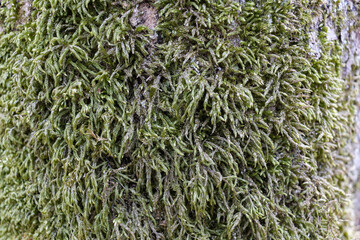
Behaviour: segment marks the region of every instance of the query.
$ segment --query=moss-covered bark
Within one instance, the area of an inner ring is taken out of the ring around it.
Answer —
[[[357,26],[356,14],[358,10],[355,3],[350,7],[342,1],[272,0],[265,1],[199,0],[116,1],[104,0],[35,0],[27,3],[11,0],[2,1],[0,47],[0,237],[4,239],[309,239],[349,239],[349,224],[346,208],[350,186],[348,174],[351,158],[348,148],[354,129],[356,83],[349,69],[343,71],[345,50],[350,46],[341,39],[341,31],[351,21]],[[347,29],[348,37],[353,29]]]

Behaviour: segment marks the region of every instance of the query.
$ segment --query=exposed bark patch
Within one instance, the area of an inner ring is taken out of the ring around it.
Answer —
[[[240,38],[238,36],[232,35],[234,36],[230,36],[229,39],[232,42],[233,46],[238,47],[239,47],[240,43]],[[235,21],[233,21],[231,25],[232,29],[235,31],[239,26],[239,24]]]
[[[24,24],[28,22],[30,18],[31,14],[32,8],[31,0],[20,0],[19,2],[20,6],[17,13],[16,17],[17,19],[15,23],[15,29],[12,30],[16,30],[18,25]],[[5,5],[8,9],[9,9],[13,7],[13,4],[9,3]],[[0,33],[3,32],[3,29],[0,25]],[[1,6],[1,2],[0,0],[0,4]]]
[[[315,58],[319,58],[323,50],[321,47],[321,43],[318,34],[325,27],[327,28],[326,33],[326,37],[328,41],[338,41],[343,50],[342,61],[344,65],[342,70],[342,77],[346,78],[347,77],[354,74],[352,71],[353,66],[358,64],[360,53],[360,38],[359,27],[355,26],[359,19],[358,12],[358,8],[356,4],[357,0],[342,0],[337,4],[329,0],[325,0],[322,4],[323,13],[312,17],[312,22],[310,30],[308,34],[309,38],[309,46],[311,53],[310,55]],[[340,27],[337,19],[338,16],[341,16],[343,22]]]
[[[309,45],[310,51],[309,56],[315,59],[319,59],[321,55],[321,45],[320,40],[318,36],[319,32],[319,25],[322,20],[323,19],[319,16],[313,16],[312,19],[312,24],[308,33],[309,41]]]
[[[30,0],[23,0],[19,3],[21,3],[21,5],[18,16],[19,16],[19,18],[17,22],[16,21],[16,26],[20,24],[25,24],[29,19],[30,18],[32,5]]]
[[[135,7],[132,17],[130,18],[130,22],[132,26],[137,27],[135,26],[143,25],[151,29],[155,29],[158,23],[158,17],[156,8],[148,3],[141,3]]]
[[[360,24],[359,0],[340,0],[340,10],[344,15],[344,23],[339,32],[338,39],[343,48],[342,62],[344,63],[343,67],[342,76],[345,78],[351,78],[360,80],[359,76],[360,72],[359,70],[360,58]],[[350,173],[355,184],[355,192],[353,200],[353,204],[356,235],[355,234],[354,239],[360,239],[360,189],[359,185],[360,181],[360,113],[360,97],[359,92],[356,99],[357,107],[357,112],[355,120],[355,128],[356,136],[354,141],[352,144],[353,148],[351,150],[353,157],[353,167]]]
[[[150,35],[150,44],[147,49],[149,54],[149,56],[145,59],[144,64],[148,64],[152,62],[151,57],[156,47],[155,44],[158,40],[158,32],[154,31],[156,27],[158,24],[158,14],[157,10],[154,6],[149,3],[143,3],[136,5],[136,6],[133,11],[133,13],[130,19],[130,23],[133,27],[144,26],[148,27],[152,31]]]
[[[341,30],[339,38],[340,42],[343,44],[344,48],[342,60],[345,64],[343,70],[343,76],[355,75],[360,74],[353,72],[353,66],[357,66],[360,61],[360,28],[359,24],[360,19],[359,12],[359,1],[355,0],[350,0],[348,1],[340,1],[341,5],[341,10],[344,14],[344,25]]]

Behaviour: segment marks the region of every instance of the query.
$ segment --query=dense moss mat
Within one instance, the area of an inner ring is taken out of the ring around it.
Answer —
[[[160,0],[156,1],[64,0],[34,0],[31,4],[31,14],[26,18],[23,3],[12,0],[2,2],[0,13],[3,31],[0,38],[0,239],[247,239],[347,239],[346,204],[349,182],[347,173],[351,158],[346,148],[352,134],[354,110],[353,82],[341,78],[341,46],[336,42],[327,41],[324,23],[317,30],[321,56],[314,56],[310,50],[308,32],[312,27],[313,19],[323,16],[322,5],[312,1],[247,1],[243,3],[227,0]]]

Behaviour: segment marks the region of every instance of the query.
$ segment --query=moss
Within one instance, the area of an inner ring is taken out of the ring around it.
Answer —
[[[325,27],[317,31],[321,55],[314,57],[311,53],[309,30],[314,16],[323,14],[322,4],[308,1],[247,1],[243,4],[231,0],[129,1],[92,0],[82,1],[33,0],[30,20],[18,25],[20,3],[8,0],[11,6],[0,9],[4,32],[0,34],[0,110],[0,239],[17,239],[347,239],[348,235],[345,210],[349,183],[346,172],[351,158],[345,147],[352,136],[354,112],[354,82],[341,77],[341,60],[342,48],[337,41],[328,41]]]

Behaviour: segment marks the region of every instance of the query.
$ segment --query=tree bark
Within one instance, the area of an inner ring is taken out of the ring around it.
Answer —
[[[358,0],[268,0],[213,0],[159,0],[155,1],[66,0],[62,1],[50,0],[0,1],[0,180],[0,239],[352,239],[356,238],[356,225],[360,225],[360,192],[352,187],[358,182],[360,166],[360,110],[359,106],[360,20]]]

